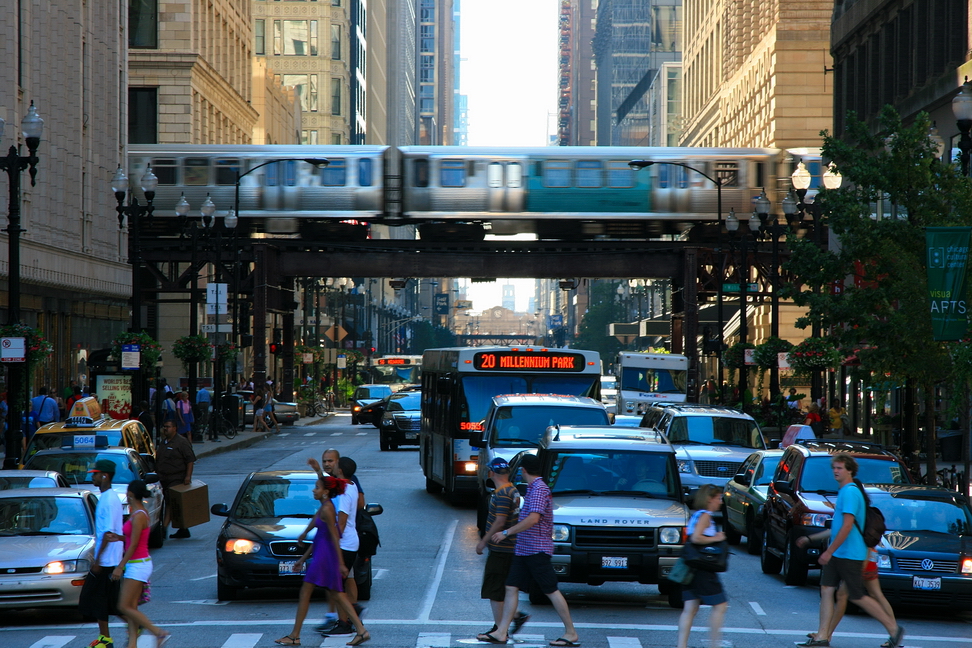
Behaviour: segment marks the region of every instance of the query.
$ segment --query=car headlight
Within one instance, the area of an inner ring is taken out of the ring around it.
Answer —
[[[88,571],[90,567],[89,560],[82,560],[54,561],[47,564],[41,571],[46,574],[82,573]]]
[[[251,540],[239,538],[228,538],[225,543],[225,549],[226,553],[243,554],[257,553],[261,548],[261,544]]]
[[[691,460],[683,460],[677,460],[678,471],[681,473],[692,473],[693,471],[692,464]]]
[[[673,527],[661,527],[659,534],[659,541],[663,544],[678,544],[681,540],[682,535],[681,532],[681,528]]]
[[[879,570],[891,570],[891,560],[889,554],[878,554],[877,561],[877,565]],[[968,562],[972,563],[972,561]]]
[[[356,412],[360,412],[362,408],[360,405],[356,405],[353,407],[353,411]]]
[[[826,527],[827,522],[831,521],[833,516],[831,514],[811,513],[802,515],[801,522],[804,526]]]
[[[961,562],[960,573],[963,574],[972,574],[972,558],[963,558]]]
[[[570,533],[570,528],[568,525],[554,524],[552,532],[552,540],[556,542],[565,542],[569,541]]]

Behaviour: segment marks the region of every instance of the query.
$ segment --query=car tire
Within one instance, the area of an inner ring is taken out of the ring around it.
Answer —
[[[237,600],[239,596],[239,592],[238,588],[229,586],[223,582],[223,580],[217,577],[217,599],[220,601],[232,601]]]
[[[155,549],[160,548],[163,546],[166,535],[166,528],[164,527],[165,513],[164,503],[162,508],[159,512],[159,520],[155,527],[151,530],[149,538],[149,547]]]
[[[443,489],[442,485],[439,484],[433,481],[429,478],[426,478],[426,486],[425,486],[427,493],[432,494],[437,494],[441,493]]]
[[[723,524],[723,528],[727,541],[731,545],[738,545],[741,541],[741,533],[736,530],[732,525],[729,520],[727,509],[724,505],[722,508]]]
[[[672,583],[667,593],[667,597],[668,603],[671,608],[678,609],[684,608],[684,601],[682,597],[682,586],[676,583]]]
[[[373,581],[372,565],[371,556],[363,557],[359,556],[354,563],[354,577],[357,587],[357,600],[362,601],[370,600]]]
[[[760,563],[761,569],[764,574],[779,574],[782,566],[782,559],[778,557],[774,554],[770,553],[768,545],[769,541],[769,534],[764,531],[761,547],[760,556]]]
[[[792,532],[788,535],[784,551],[784,555],[782,561],[782,565],[784,580],[787,585],[801,586],[805,584],[807,580],[808,567],[799,550],[796,546],[796,536]]]
[[[393,442],[389,442],[388,445],[389,445],[389,449],[393,451],[397,451],[399,446],[398,445],[398,444]]]
[[[352,417],[351,424],[352,425],[358,425],[359,423],[358,419],[356,417]]]
[[[763,533],[761,525],[758,525],[754,515],[751,510],[747,516],[747,541],[746,545],[747,551],[750,555],[759,555],[761,550]]]
[[[660,595],[667,596],[671,589],[674,584],[670,581],[664,578],[659,581],[657,585]]]
[[[379,438],[380,451],[389,451],[389,446],[388,441],[385,435],[380,433]]]

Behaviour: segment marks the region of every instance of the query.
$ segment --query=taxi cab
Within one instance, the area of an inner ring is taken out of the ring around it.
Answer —
[[[43,426],[34,433],[27,447],[24,462],[40,450],[61,448],[68,438],[80,436],[92,437],[96,435],[106,437],[110,446],[127,447],[132,448],[140,455],[154,455],[155,451],[154,441],[141,422],[134,419],[119,420],[102,417],[100,407],[95,398],[84,398],[75,403],[71,411],[72,415],[62,422],[51,423]]]

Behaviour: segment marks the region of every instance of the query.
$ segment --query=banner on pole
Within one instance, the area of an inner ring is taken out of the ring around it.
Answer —
[[[968,329],[968,310],[965,298],[966,286],[966,275],[972,227],[927,227],[926,232],[926,270],[934,341],[959,340],[966,336]]]

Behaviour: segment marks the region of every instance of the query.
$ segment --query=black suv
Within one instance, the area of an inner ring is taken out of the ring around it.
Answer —
[[[858,463],[857,477],[865,484],[912,484],[913,480],[904,463],[895,455],[878,444],[850,441],[808,440],[789,446],[780,460],[764,506],[763,541],[760,554],[762,573],[775,574],[783,568],[785,582],[790,585],[801,585],[806,582],[808,569],[821,567],[817,562],[823,545],[810,546],[803,549],[797,547],[795,542],[798,537],[823,531],[830,526],[839,488],[833,476],[830,459],[835,453],[851,454]]]

